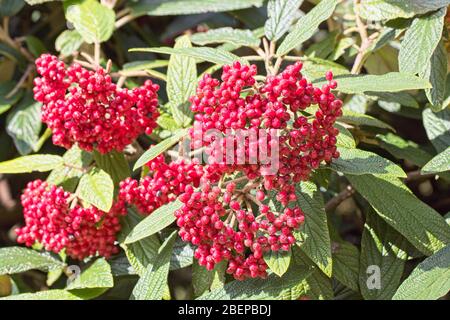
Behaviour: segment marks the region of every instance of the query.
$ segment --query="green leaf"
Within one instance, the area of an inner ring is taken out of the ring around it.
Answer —
[[[167,130],[170,132],[173,132],[180,128],[179,126],[173,118],[173,116],[167,113],[161,113],[157,120],[158,125],[162,128],[162,129]],[[168,108],[172,107],[169,104]]]
[[[359,292],[359,266],[360,254],[358,248],[352,244],[346,241],[338,240],[340,241],[334,241],[332,245],[333,269],[333,276],[340,282],[344,285],[353,290]]]
[[[246,30],[234,29],[230,27],[222,27],[224,28],[212,29],[207,31],[194,34],[190,37],[192,42],[198,45],[204,45],[220,43],[228,43],[239,47],[243,46],[250,47],[259,47],[260,41],[253,33],[251,30]]]
[[[406,175],[402,168],[390,161],[374,153],[358,149],[351,149],[343,147],[338,147],[338,151],[340,152],[340,156],[338,159],[334,159],[330,165],[331,169],[347,174],[361,175],[368,174],[374,174],[398,177],[406,177]]]
[[[426,94],[428,99],[431,104],[431,108],[435,111],[439,111],[446,107],[444,104],[444,100],[446,99],[446,91],[447,87],[446,84],[448,63],[447,60],[447,51],[442,40],[441,42],[437,47],[430,59],[427,62],[425,70],[421,76],[424,78],[429,80],[433,87],[432,89],[427,89]]]
[[[0,83],[0,115],[6,112],[21,98],[23,91],[24,90],[20,90],[15,94],[11,97],[7,98],[6,97],[13,89],[15,87],[15,83],[11,81],[6,81],[8,82],[4,82]]]
[[[48,52],[44,44],[39,38],[30,35],[26,37],[25,41],[28,48],[28,49],[33,56],[38,57],[42,54],[46,52]]]
[[[437,113],[433,113],[431,109],[425,109],[423,112],[423,123],[428,137],[431,142],[437,151],[440,152],[444,151],[450,144],[450,110],[446,109]]]
[[[363,94],[367,92],[396,92],[408,90],[431,88],[431,84],[426,80],[420,78],[410,74],[395,72],[391,72],[383,75],[341,75],[334,77],[338,84],[337,91],[349,94]],[[312,81],[316,86],[320,86],[326,83],[326,81],[321,79],[320,81]]]
[[[413,193],[399,180],[391,177],[378,177],[370,175],[347,175],[346,177],[355,188],[372,206],[379,215],[390,225],[400,233],[414,245],[418,250],[427,255],[434,253],[450,242],[450,228],[445,222],[442,216],[438,214],[435,210],[415,197]]]
[[[84,41],[83,38],[77,30],[65,30],[56,38],[55,43],[55,49],[60,52],[63,56],[69,56],[73,53],[78,50]]]
[[[341,38],[336,45],[328,59],[335,61],[345,54],[346,50],[353,46],[355,42],[355,40],[349,37],[350,38]]]
[[[195,296],[200,296],[211,289],[212,290],[223,287],[225,280],[225,273],[227,266],[227,262],[223,261],[215,265],[215,267],[211,272],[204,267],[198,264],[197,260],[195,260],[192,269],[192,283],[194,291]]]
[[[320,24],[331,16],[334,11],[337,4],[337,0],[322,0],[319,4],[314,7],[310,12],[301,18],[299,20],[290,33],[286,37],[277,49],[276,54],[280,56],[284,55],[307,40],[315,33],[317,29]]]
[[[442,9],[432,14],[414,19],[410,27],[406,31],[399,53],[399,66],[400,72],[415,74],[422,74],[424,69],[428,64],[441,38],[446,10],[447,9]]]
[[[326,37],[321,41],[313,44],[305,51],[305,55],[311,58],[317,58],[326,59],[333,51],[336,45],[339,32],[338,30],[334,30],[326,35]],[[323,77],[324,73],[323,73],[315,78]],[[329,60],[324,60],[327,61]]]
[[[229,0],[225,1],[221,0],[147,0],[145,1],[140,1],[135,4],[131,5],[132,11],[135,14],[140,15],[145,14],[153,16],[180,15],[196,14],[210,12],[219,12],[243,9],[252,7],[253,6],[259,7],[263,5],[263,0],[248,0],[244,1],[238,0]]]
[[[65,266],[63,262],[46,253],[40,253],[31,249],[20,247],[5,247],[0,249],[0,275],[7,274],[13,274],[35,269],[43,271],[47,271],[61,268]]]
[[[384,135],[376,135],[377,139],[381,147],[391,153],[395,158],[407,160],[411,162],[415,165],[421,167],[427,163],[431,158],[432,156],[428,153],[420,148],[417,144],[411,141],[407,141],[402,138],[401,137],[391,133]]]
[[[25,155],[31,152],[35,147],[39,139],[39,135],[42,126],[41,119],[41,104],[37,102],[34,102],[31,96],[26,96],[21,101],[18,106],[16,106],[12,112],[8,114],[7,121],[6,131],[12,138],[17,149],[21,155]]]
[[[193,259],[195,247],[189,243],[184,242],[179,236],[176,240],[174,245],[170,263],[170,270],[175,270],[179,269],[184,268],[193,264]]]
[[[398,18],[410,18],[418,14],[423,14],[446,6],[450,4],[450,0],[365,0],[360,2],[359,7],[360,13],[363,18],[374,21],[397,19]],[[423,35],[419,36],[423,38]]]
[[[419,104],[418,103],[413,96],[406,92],[398,92],[394,93],[384,92],[366,92],[366,96],[367,95],[371,97],[376,98],[380,101],[395,103],[399,104],[399,110],[401,106],[405,106],[418,109],[419,108]]]
[[[188,126],[192,120],[193,116],[188,99],[195,94],[197,81],[197,71],[195,59],[186,56],[174,54],[170,58],[167,73],[167,86],[166,88],[172,113],[177,124],[182,127]],[[191,43],[187,35],[177,38],[174,48],[191,48]]]
[[[299,247],[294,247],[293,252],[294,262],[298,264],[299,268],[312,268],[313,270],[310,276],[300,282],[301,283],[291,290],[292,291],[291,295],[293,296],[304,297],[309,299],[322,300],[329,300],[333,299],[334,294],[331,279],[322,272],[315,264],[311,259],[306,256]]]
[[[264,259],[268,266],[274,273],[280,277],[287,271],[291,261],[291,250],[285,251],[281,250],[277,251],[274,251],[270,250],[269,252],[264,255]]]
[[[386,129],[394,130],[391,126],[371,116],[349,110],[344,109],[343,111],[343,115],[339,118],[339,121],[357,126],[368,126]]]
[[[305,61],[303,63],[302,74],[304,74],[306,78],[310,80],[319,79],[323,78],[327,71],[332,71],[335,76],[351,74],[350,73],[347,68],[337,63],[331,61],[318,58],[314,57],[310,57]]]
[[[272,41],[275,41],[282,37],[289,29],[301,4],[302,4],[303,0],[270,0],[267,5],[268,19],[265,24],[265,34],[268,39]]]
[[[141,277],[145,272],[149,264],[154,262],[157,256],[160,245],[160,242],[156,234],[136,242],[128,244],[121,244],[121,246],[124,250],[128,260],[135,271]],[[128,213],[122,220],[122,229],[118,239],[122,243],[126,235],[130,233],[132,229],[144,219],[141,215],[136,212],[133,208],[127,208]]]
[[[168,66],[169,62],[169,60],[143,60],[139,61],[135,61],[129,62],[124,64],[122,72],[126,74],[127,71],[139,71],[151,69],[155,69],[164,67]]]
[[[325,210],[322,196],[316,185],[311,182],[302,182],[297,186],[296,193],[298,206],[302,209],[305,215],[305,221],[300,230],[300,236],[301,248],[309,258],[317,264],[317,265],[326,275],[331,276],[332,268],[331,247],[330,238]]]
[[[95,150],[93,154],[96,165],[110,175],[115,185],[118,185],[120,181],[124,180],[128,177],[130,177],[131,173],[129,165],[123,153],[115,151],[110,152],[106,154],[102,154],[96,151]]]
[[[143,276],[146,270],[147,266],[151,263],[153,263],[157,256],[157,252],[160,245],[159,238],[155,235],[154,235],[138,241],[127,245],[123,245],[125,248],[125,252],[127,256],[128,260],[133,268],[139,276]]]
[[[68,290],[79,289],[102,288],[109,288],[113,287],[114,283],[113,277],[111,272],[111,268],[107,261],[103,258],[99,258],[68,285],[66,289]]]
[[[182,207],[182,201],[176,200],[157,209],[150,215],[140,222],[130,233],[125,240],[125,244],[130,244],[150,236],[170,225],[171,223],[175,221],[175,217],[174,212]]]
[[[154,146],[153,146],[142,155],[136,162],[134,166],[133,170],[136,170],[155,158],[162,153],[170,148],[178,142],[179,142],[181,138],[185,137],[188,133],[188,129],[181,129],[176,131],[175,131],[173,135]]]
[[[0,173],[27,173],[35,171],[43,172],[52,170],[63,165],[63,158],[59,156],[55,155],[43,154],[38,155],[32,155],[20,157],[15,159],[3,162],[0,162]]]
[[[77,191],[80,198],[90,204],[105,212],[109,212],[112,206],[113,201],[114,189],[114,184],[109,174],[101,169],[97,168],[92,168],[90,172],[82,176],[79,183]]]
[[[433,158],[422,168],[422,172],[425,173],[432,173],[449,171],[450,169],[450,147],[448,147],[448,148]]]
[[[341,124],[339,123],[335,123],[334,127],[338,129],[339,133],[337,137],[336,136],[337,140],[336,145],[339,146],[349,148],[356,148],[356,143],[354,138],[350,131]]]
[[[26,3],[22,0],[0,0],[0,16],[3,17],[10,16],[14,16],[22,9],[25,4]]]
[[[278,300],[297,299],[299,295],[293,295],[291,290],[298,286],[298,284],[311,275],[313,271],[313,267],[305,268],[294,268],[292,267],[289,270],[282,278],[274,274],[269,275],[266,279],[249,279],[242,281],[235,280],[226,284],[221,288],[216,289],[198,298],[200,300],[265,300],[276,299]]]
[[[132,299],[139,300],[161,300],[164,294],[164,291],[167,284],[167,278],[170,266],[170,259],[174,243],[177,236],[177,231],[174,231],[163,243],[158,251],[158,256],[153,264],[149,264],[145,273],[140,279],[133,290]]]
[[[63,155],[63,159],[64,165],[57,168],[52,171],[48,177],[47,180],[48,183],[54,185],[62,186],[64,190],[70,192],[74,192],[79,180],[84,173],[83,169],[84,171],[91,163],[93,158],[92,153],[86,152],[75,145],[70,149]]]
[[[229,52],[222,49],[206,47],[177,48],[163,47],[157,48],[135,48],[128,50],[131,52],[149,52],[167,54],[171,55],[176,54],[185,56],[209,62],[220,65],[231,64],[236,61],[239,61],[244,64],[249,64],[246,60],[240,58],[232,53]]]
[[[65,290],[57,289],[52,290],[41,291],[34,293],[27,293],[8,296],[9,297],[0,298],[0,300],[83,300],[83,298],[75,294]]]
[[[66,10],[66,19],[73,24],[75,28],[87,43],[99,43],[107,41],[111,36],[114,30],[115,14],[113,10],[101,4],[95,0],[84,0],[79,3],[69,5]]]
[[[419,264],[410,275],[400,286],[393,298],[393,300],[433,300],[438,299],[447,294],[450,289],[450,245],[448,245],[436,253]]]
[[[344,114],[348,111],[356,113],[356,115],[362,114],[364,116],[368,109],[370,104],[370,101],[368,96],[361,94],[355,94],[357,95],[352,95],[346,100],[344,105],[343,112]]]
[[[406,243],[406,239],[391,227],[373,212],[367,212],[361,244],[360,273],[360,286],[363,297],[367,300],[390,300],[394,294],[401,281],[407,254],[400,248]],[[368,278],[371,274],[367,272],[369,267],[374,265],[380,268],[380,288],[373,288],[368,286]]]

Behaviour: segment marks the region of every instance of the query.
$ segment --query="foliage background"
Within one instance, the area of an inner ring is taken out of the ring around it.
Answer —
[[[65,150],[54,146],[49,139],[51,133],[39,120],[39,105],[32,100],[33,60],[43,52],[58,53],[68,61],[81,58],[79,52],[95,53],[93,42],[101,42],[103,65],[110,58],[113,62],[113,69],[128,88],[142,82],[143,75],[152,77],[161,85],[160,96],[163,113],[155,134],[138,138],[139,147],[144,151],[152,144],[162,141],[189,124],[191,115],[186,111],[186,100],[195,88],[196,77],[205,71],[212,72],[218,70],[218,55],[197,57],[197,74],[181,74],[167,66],[178,59],[180,69],[186,68],[186,56],[166,48],[182,42],[212,47],[241,56],[255,55],[253,51],[241,44],[249,44],[228,29],[217,35],[203,33],[212,29],[229,28],[251,30],[256,37],[266,36],[278,40],[280,53],[304,59],[306,77],[319,83],[325,71],[332,69],[337,76],[345,111],[340,124],[342,157],[331,166],[317,171],[312,183],[299,187],[304,196],[302,206],[311,222],[303,232],[303,239],[290,260],[290,269],[281,278],[273,274],[268,281],[251,280],[241,283],[224,278],[220,271],[205,273],[192,261],[192,248],[169,237],[170,229],[159,234],[160,240],[176,241],[170,259],[169,285],[161,294],[164,299],[209,298],[364,299],[419,298],[436,299],[444,296],[450,290],[450,178],[449,174],[450,118],[450,81],[448,75],[448,30],[450,23],[446,8],[450,1],[440,0],[284,1],[240,0],[167,0],[106,1],[84,0],[49,1],[41,0],[0,0],[1,27],[0,32],[0,162],[35,153],[63,155]],[[128,299],[141,273],[137,270],[130,272],[130,264],[123,253],[109,262],[100,259],[81,264],[84,276],[65,288],[67,265],[59,257],[40,255],[36,251],[14,248],[0,251],[0,296],[38,292],[21,298],[115,298]],[[13,175],[13,170],[2,162],[0,171],[0,248],[15,247],[14,228],[23,224],[18,198],[26,183],[37,178],[46,178],[47,173],[32,173]],[[159,245],[146,238],[123,247],[141,262],[152,258]],[[125,157],[105,163],[96,158],[97,165],[110,174],[128,175],[130,171],[122,162],[125,158],[132,166],[139,156],[127,153]],[[367,268],[371,265],[381,266],[382,290],[367,290]],[[158,48],[145,52],[128,50],[132,48]],[[66,10],[71,4],[79,7],[78,11]],[[235,56],[224,54],[226,62]],[[105,278],[95,276],[106,270]],[[157,281],[166,285],[166,276]],[[170,63],[168,53],[173,53]]]

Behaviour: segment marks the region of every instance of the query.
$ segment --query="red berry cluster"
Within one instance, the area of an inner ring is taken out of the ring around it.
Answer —
[[[37,71],[43,77],[35,79],[34,95],[36,100],[43,103],[42,112],[42,121],[46,123],[53,132],[53,142],[58,145],[69,148],[76,142],[82,148],[88,151],[96,149],[103,154],[113,150],[121,151],[137,137],[145,131],[149,135],[156,126],[156,119],[159,115],[157,108],[158,101],[157,94],[159,86],[147,80],[143,86],[130,90],[123,88],[118,88],[112,81],[111,77],[101,68],[95,71],[86,70],[76,63],[67,68],[57,57],[44,53],[36,62]]]
[[[212,270],[216,264],[224,260],[228,261],[227,273],[232,274],[237,280],[242,280],[248,277],[265,277],[267,266],[262,255],[269,251],[289,250],[296,241],[292,233],[304,220],[303,212],[298,208],[287,208],[281,213],[275,213],[269,210],[268,206],[261,204],[259,208],[260,215],[256,218],[251,210],[243,210],[234,195],[236,186],[233,182],[227,184],[226,189],[222,190],[218,186],[212,187],[208,184],[203,186],[203,190],[195,192],[192,186],[186,187],[185,193],[181,195],[180,199],[183,203],[182,208],[176,211],[177,224],[180,228],[179,234],[183,241],[190,242],[197,246],[194,256],[198,261],[200,265],[205,266],[208,270]],[[264,198],[264,194],[258,193],[256,197],[260,199]]]
[[[133,205],[138,209],[140,213],[148,215],[161,206],[175,200],[180,194],[184,193],[187,186],[191,185],[195,187],[199,186],[200,180],[204,173],[203,166],[199,165],[197,161],[187,162],[182,159],[168,163],[165,160],[164,155],[160,155],[147,164],[150,171],[148,175],[142,178],[139,182],[133,178],[128,178],[120,183],[119,200],[124,202],[129,205]]]
[[[191,132],[194,149],[205,146],[209,160],[204,172],[202,191],[196,191],[188,186],[180,197],[183,207],[175,212],[182,239],[197,246],[195,256],[200,264],[210,270],[222,260],[228,261],[227,272],[240,280],[250,277],[265,277],[267,266],[262,256],[269,251],[289,250],[295,242],[293,232],[304,220],[303,210],[290,204],[295,200],[295,184],[309,179],[312,170],[317,169],[322,161],[329,162],[340,155],[336,150],[336,136],[339,132],[334,127],[335,120],[342,114],[342,102],[330,91],[338,86],[330,71],[326,75],[328,83],[318,88],[304,78],[301,73],[302,66],[300,62],[291,65],[278,75],[267,77],[265,82],[260,83],[255,80],[256,66],[245,66],[237,62],[230,66],[224,67],[221,82],[207,74],[199,83],[196,94],[191,100],[195,118],[194,128]],[[278,189],[276,199],[286,208],[277,213],[262,203],[267,190]],[[237,129],[265,129],[264,137],[258,130],[256,140],[244,140],[238,136]],[[236,177],[237,172],[244,172],[247,181],[242,188],[237,188],[234,182],[225,182],[228,175]],[[234,147],[233,161],[244,155],[248,162],[240,163],[236,161],[231,164],[223,152],[227,145]],[[267,162],[273,152],[278,152],[278,172],[269,172]],[[264,159],[251,159],[252,151],[259,148],[265,148],[267,152]],[[225,139],[220,139],[213,135],[203,135],[211,129],[221,132]],[[200,142],[196,130],[200,129],[202,134]],[[219,186],[211,186],[220,180]]]
[[[238,170],[246,173],[251,180],[262,175],[265,180],[265,188],[269,190],[275,188],[283,191],[278,196],[283,205],[296,198],[293,189],[294,183],[308,180],[313,169],[317,169],[323,161],[329,162],[334,158],[340,157],[336,147],[336,136],[339,132],[334,126],[335,121],[342,113],[342,102],[330,91],[338,86],[330,71],[326,75],[328,83],[319,88],[306,80],[301,73],[302,63],[298,62],[289,66],[277,76],[268,76],[265,82],[261,84],[255,82],[256,66],[244,66],[237,62],[230,66],[224,66],[221,82],[206,75],[199,83],[196,94],[191,100],[192,104],[191,108],[195,113],[195,129],[200,127],[203,132],[212,129],[225,133],[225,129],[267,129],[267,137],[258,136],[256,147],[246,140],[244,151],[245,159],[249,159],[252,150],[266,146],[269,158],[273,148],[275,129],[281,129],[279,140],[279,169],[275,175],[268,172],[264,159],[255,164],[248,163],[243,165],[224,165],[224,158],[219,157],[215,152],[223,150],[225,141],[214,138],[197,141],[195,131],[191,131],[194,149],[199,147],[203,141],[208,146],[209,162],[215,166],[216,171],[229,172]],[[312,117],[308,117],[299,112],[314,105],[319,106]],[[242,156],[237,153],[233,157]],[[235,145],[239,142],[234,140]]]
[[[40,180],[36,180],[28,183],[27,187],[21,197],[22,206],[26,225],[22,228],[15,230],[18,236],[17,241],[31,247],[35,243],[42,244],[46,250],[58,253],[64,249],[70,257],[81,260],[87,257],[98,255],[108,257],[119,252],[116,243],[116,234],[121,230],[119,216],[125,214],[124,209],[117,205],[107,213],[101,211],[94,207],[85,208],[76,204],[72,209],[70,205],[73,196],[69,192],[65,192],[63,188],[48,184]]]

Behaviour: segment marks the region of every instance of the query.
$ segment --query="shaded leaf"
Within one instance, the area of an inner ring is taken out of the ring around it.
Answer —
[[[450,245],[447,246],[422,262],[416,267],[410,275],[400,286],[393,298],[395,300],[435,300],[447,294],[450,289]]]
[[[379,215],[390,225],[400,233],[420,251],[425,254],[429,255],[444,247],[450,240],[450,228],[445,222],[442,216],[438,214],[435,210],[414,196],[414,194],[401,182],[397,179],[390,177],[380,177],[369,175],[347,175],[346,177],[355,188],[372,206]]]
[[[301,17],[290,33],[286,37],[277,49],[276,54],[280,56],[284,55],[307,40],[315,33],[317,29],[320,24],[331,16],[337,4],[337,0],[323,0],[310,11],[305,16]]]
[[[163,229],[175,221],[175,217],[174,212],[180,208],[184,205],[178,200],[174,201],[174,202],[164,205],[157,209],[150,215],[143,220],[137,225],[133,229],[130,233],[125,240],[125,244],[130,244],[150,236]]]
[[[161,246],[158,251],[158,255],[154,263],[147,266],[147,270],[138,282],[133,290],[132,298],[136,300],[161,300],[164,294],[164,291],[167,284],[167,277],[169,272],[171,252],[177,235],[177,231],[174,231]]]

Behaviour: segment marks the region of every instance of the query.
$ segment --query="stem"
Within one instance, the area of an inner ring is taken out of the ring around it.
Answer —
[[[248,56],[244,56],[240,58],[251,61],[261,61],[265,59],[259,55],[250,55]]]
[[[100,64],[100,59],[101,47],[99,42],[95,42],[94,47],[94,59],[96,68],[99,68]]]
[[[351,197],[355,192],[355,191],[351,185],[348,185],[346,188],[337,195],[328,201],[325,206],[325,210],[326,212],[330,212],[334,210],[341,203],[345,200]]]
[[[123,75],[121,76],[120,76],[117,82],[117,88],[122,88],[122,87],[125,82],[127,77]]]
[[[95,59],[90,55],[85,52],[81,52],[80,55],[86,59],[90,64],[95,65]]]
[[[368,51],[374,39],[368,36],[367,27],[362,21],[359,14],[359,5],[361,0],[354,0],[354,7],[356,23],[356,27],[359,34],[361,38],[361,44],[357,55],[354,62],[351,72],[353,74],[358,74],[360,73],[365,61],[367,58],[369,52]]]
[[[4,16],[3,21],[3,27],[0,27],[0,41],[2,41],[9,45],[11,47],[17,50],[23,54],[25,58],[34,64],[34,59],[33,55],[20,45],[20,43],[12,39],[9,34],[9,18]]]
[[[417,171],[412,171],[407,173],[407,178],[405,178],[405,182],[419,181],[428,179],[433,178],[437,175],[435,174],[422,174],[420,170],[415,170]]]
[[[121,28],[121,27],[129,22],[130,22],[136,18],[138,17],[134,15],[130,13],[131,14],[126,14],[126,15],[119,19],[115,22],[115,28],[117,29]]]
[[[113,9],[116,4],[117,0],[101,0],[101,4],[111,9]]]
[[[35,150],[33,151],[37,152],[41,149],[45,142],[52,134],[52,132],[50,128],[46,128],[46,129],[43,134],[39,139],[37,143],[36,142]]]
[[[95,70],[95,66],[92,64],[88,62],[76,59],[74,59],[74,63],[75,62],[86,68],[92,69]]]
[[[275,76],[278,72],[280,67],[283,60],[283,58],[282,57],[278,57],[276,61],[273,69],[274,74]]]
[[[284,58],[283,59],[287,61],[303,61],[307,59],[303,57],[293,56],[284,56]]]
[[[236,183],[247,180],[249,179],[245,176],[244,176],[242,177],[241,177],[231,180],[224,182],[223,185],[226,185],[230,183]]]
[[[30,74],[34,68],[34,65],[30,64],[25,71],[18,82],[15,86],[5,97],[7,99],[8,99],[15,95],[27,79]]]
[[[126,15],[130,13],[131,13],[131,9],[129,8],[125,8],[117,12],[116,16],[118,19],[121,18]]]
[[[269,48],[270,58],[274,57],[275,55],[276,46],[276,42],[275,41],[271,41],[270,44]]]
[[[8,211],[11,211],[16,207],[17,203],[15,199],[13,198],[9,184],[6,178],[1,174],[0,175],[0,202],[3,207]]]
[[[5,34],[8,34],[9,36],[9,17],[7,16],[3,18],[3,27]]]
[[[264,204],[258,200],[252,195],[248,193],[246,194],[246,198],[247,198],[259,206],[261,206]]]
[[[106,72],[109,73],[111,72],[112,64],[112,63],[111,59],[108,59],[106,67]]]

